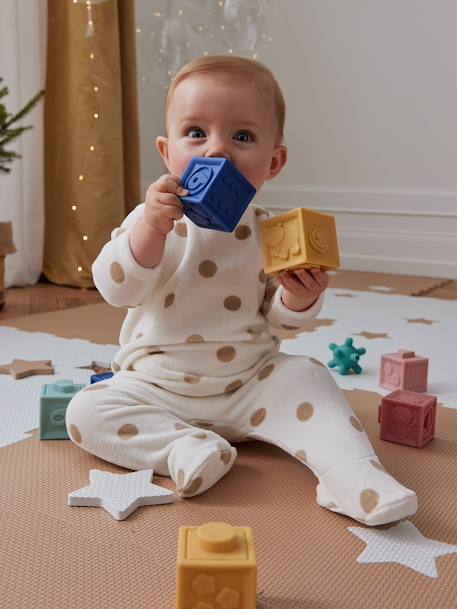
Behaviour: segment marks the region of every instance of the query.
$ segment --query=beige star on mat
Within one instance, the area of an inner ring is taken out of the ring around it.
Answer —
[[[427,325],[431,325],[434,323],[439,323],[439,322],[435,320],[431,320],[423,318],[417,318],[413,319],[405,318],[408,323],[414,323]]]
[[[51,360],[40,360],[34,361],[18,359],[13,359],[11,363],[0,365],[0,374],[11,374],[14,379],[19,379],[34,375],[54,375],[54,369],[51,363]]]
[[[105,362],[92,361],[91,364],[76,367],[79,369],[82,369],[93,370],[95,374],[102,374],[107,372],[111,372],[111,367],[109,363]]]
[[[308,332],[312,332],[316,330],[316,329],[320,327],[331,326],[338,320],[335,319],[316,319],[314,320],[309,322],[303,330],[304,331]]]
[[[363,331],[361,332],[353,335],[357,336],[361,336],[366,338],[368,339],[385,338],[390,339],[391,337],[387,334],[389,333],[372,333],[367,331]]]
[[[68,504],[72,506],[101,507],[107,511],[117,520],[122,520],[126,518],[139,506],[164,504],[173,502],[173,492],[152,483],[153,469],[140,470],[126,474],[117,474],[94,469],[89,472],[90,485],[68,493]]]
[[[457,553],[457,546],[426,538],[420,532],[410,521],[404,521],[388,529],[380,530],[357,527],[348,527],[349,531],[361,539],[368,545],[357,558],[358,563],[398,563],[434,579],[438,577],[438,572],[435,560],[440,556]]]

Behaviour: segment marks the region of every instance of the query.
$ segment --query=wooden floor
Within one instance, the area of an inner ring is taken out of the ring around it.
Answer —
[[[84,306],[103,302],[103,299],[96,289],[85,289],[60,286],[45,282],[40,282],[35,285],[17,288],[11,288],[6,291],[4,308],[0,309],[0,324],[5,320],[39,313],[43,313]],[[378,285],[391,285],[398,289],[407,285],[409,280],[412,289],[396,293],[404,293],[419,297],[423,296],[439,298],[450,300],[457,300],[457,280],[451,280],[443,278],[427,278],[413,277],[375,273],[350,271],[344,271],[335,277],[331,277],[330,287],[353,289],[369,289],[369,286]]]

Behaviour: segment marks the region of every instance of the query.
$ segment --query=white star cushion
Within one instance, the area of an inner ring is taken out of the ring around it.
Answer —
[[[109,472],[97,470],[89,470],[90,485],[72,492],[68,494],[68,504],[72,506],[79,506],[102,507],[118,520],[122,520],[128,517],[137,507],[145,505],[153,505],[169,503],[173,501],[173,492],[151,483],[153,472],[152,468],[125,474],[114,474]]]
[[[423,536],[411,522],[404,521],[388,529],[379,530],[357,527],[348,527],[349,531],[366,542],[367,546],[357,558],[357,562],[364,563],[379,563],[394,562],[401,564],[430,577],[437,578],[438,574],[435,558],[444,555],[457,553],[457,546],[429,539]]]

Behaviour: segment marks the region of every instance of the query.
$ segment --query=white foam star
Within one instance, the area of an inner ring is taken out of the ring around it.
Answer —
[[[411,522],[404,521],[388,529],[380,530],[357,527],[348,527],[348,530],[366,542],[367,546],[357,558],[357,562],[364,563],[377,563],[396,562],[430,577],[437,578],[438,574],[435,559],[440,556],[457,553],[457,546],[429,539],[423,536]]]
[[[72,506],[79,506],[102,507],[118,520],[122,520],[128,517],[137,507],[145,505],[153,505],[169,503],[173,501],[173,492],[151,483],[153,472],[152,468],[124,474],[114,474],[109,472],[97,470],[89,470],[90,485],[74,491],[68,494],[68,504]]]

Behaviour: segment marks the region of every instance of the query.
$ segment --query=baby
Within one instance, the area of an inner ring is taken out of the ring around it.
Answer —
[[[149,186],[144,204],[138,205],[116,229],[92,266],[95,285],[111,305],[129,307],[120,335],[120,348],[113,363],[114,378],[90,386],[77,394],[68,406],[66,421],[70,438],[82,448],[110,462],[134,470],[153,468],[157,474],[171,476],[181,497],[192,497],[210,488],[233,467],[237,452],[231,443],[257,439],[277,445],[310,468],[318,479],[317,502],[322,506],[372,526],[408,517],[417,511],[416,493],[400,485],[381,465],[361,425],[327,368],[317,359],[279,353],[279,339],[271,333],[269,326],[302,328],[320,312],[329,276],[317,269],[281,273],[277,279],[265,276],[259,239],[259,222],[273,215],[254,204],[248,206],[233,234],[201,228],[185,217],[179,196],[186,195],[179,178],[193,156],[228,158],[257,190],[282,170],[288,157],[283,138],[285,107],[282,93],[272,73],[258,61],[232,56],[208,56],[192,61],[181,69],[169,88],[166,110],[166,136],[159,136],[155,142],[169,172]]]

